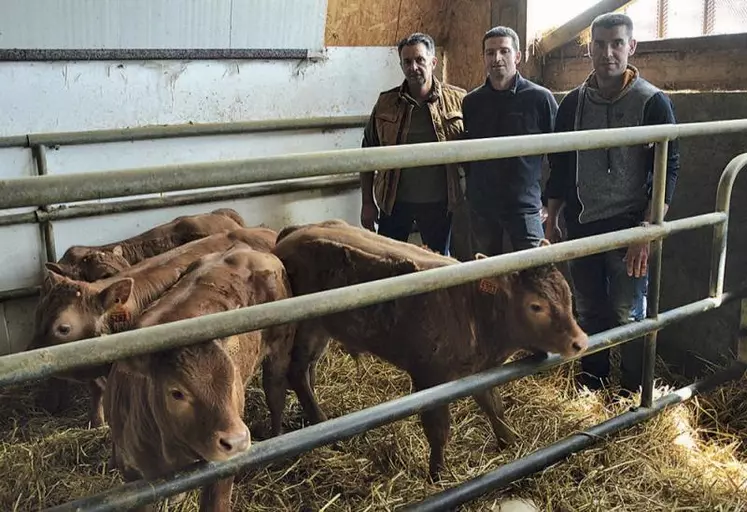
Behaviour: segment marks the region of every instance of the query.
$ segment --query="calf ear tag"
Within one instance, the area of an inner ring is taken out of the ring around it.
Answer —
[[[481,292],[493,295],[496,295],[498,291],[498,285],[490,279],[481,279],[479,283],[479,289]]]
[[[126,308],[120,306],[112,309],[109,314],[109,319],[111,323],[118,324],[129,323],[131,318],[130,313]]]

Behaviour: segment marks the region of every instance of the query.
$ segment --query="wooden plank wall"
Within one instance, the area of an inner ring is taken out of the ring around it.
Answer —
[[[639,69],[642,76],[660,88],[668,90],[726,91],[747,89],[747,66],[740,65],[747,50],[747,34],[732,34],[715,36],[640,42],[636,53],[629,61]],[[571,43],[550,55],[544,62],[543,71],[544,85],[555,91],[567,91],[579,85],[591,71],[592,67],[589,57],[585,57],[586,47]]]
[[[490,28],[491,0],[378,0],[374,2],[357,0],[329,0],[328,5],[325,44],[329,46],[394,46],[402,38],[416,31],[425,32],[431,35],[443,52],[439,52],[443,66],[439,66],[439,72],[448,82],[469,89],[482,82],[483,76],[480,44],[483,33]]]

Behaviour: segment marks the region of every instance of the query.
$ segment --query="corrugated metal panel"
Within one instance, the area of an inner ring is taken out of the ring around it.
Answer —
[[[0,15],[0,48],[80,49],[99,48],[113,49],[172,48],[306,48],[319,49],[323,46],[326,0],[18,0],[3,0]]]
[[[233,0],[231,48],[300,48],[321,49],[324,44],[324,32],[326,17],[327,0]]]

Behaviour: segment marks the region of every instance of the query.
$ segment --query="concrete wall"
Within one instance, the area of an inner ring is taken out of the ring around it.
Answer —
[[[677,190],[667,218],[675,219],[714,211],[717,187],[722,171],[732,158],[747,151],[747,133],[683,139],[680,143],[681,169]],[[698,374],[711,363],[723,364],[735,354],[739,319],[739,304],[736,303],[669,327],[660,333],[660,353],[686,375]],[[713,229],[702,229],[679,234],[667,239],[664,244],[661,308],[665,310],[707,297]],[[747,118],[747,93],[686,93],[671,93],[679,122],[698,122],[730,119]],[[733,192],[730,213],[727,263],[725,288],[728,292],[747,280],[747,171],[738,178]]]
[[[0,136],[43,132],[74,131],[162,124],[225,122],[266,119],[356,115],[368,115],[380,91],[391,87],[402,81],[395,48],[387,47],[330,48],[324,61],[285,60],[116,62],[108,61],[74,62],[0,62],[0,83],[5,84],[0,100]],[[362,128],[338,130],[312,130],[61,147],[48,152],[49,174],[64,174],[194,162],[204,162],[359,147]],[[336,217],[358,222],[360,194],[353,188],[338,189],[313,190],[254,198],[54,222],[56,250],[59,257],[72,244],[92,245],[124,239],[180,215],[208,211],[221,207],[236,208],[249,224],[265,223],[276,230],[291,223],[316,221]],[[0,227],[0,290],[37,285],[41,283],[43,258],[38,226],[26,224]],[[29,338],[36,299],[0,302],[0,354],[21,350]],[[0,179],[34,176],[35,172],[30,150],[21,148],[0,149]],[[351,72],[352,63],[363,62],[376,73]],[[19,208],[2,214],[25,210]]]

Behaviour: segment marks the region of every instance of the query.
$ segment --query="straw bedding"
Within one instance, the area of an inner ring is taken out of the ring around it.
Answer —
[[[452,404],[452,437],[446,451],[448,470],[439,484],[426,483],[428,445],[414,417],[249,474],[240,474],[234,493],[234,510],[258,511],[301,510],[390,510],[471,478],[628,409],[634,401],[615,399],[601,393],[578,393],[573,386],[571,364],[546,374],[525,378],[503,387],[508,419],[521,436],[521,442],[501,452],[496,450],[490,427],[471,399]],[[530,498],[544,511],[624,511],[747,510],[747,448],[742,441],[747,428],[747,378],[668,411],[638,427],[634,427],[589,450],[506,489],[486,495],[462,510],[490,510],[494,504],[508,497]],[[106,466],[110,450],[108,428],[85,429],[87,396],[80,389],[73,408],[53,418],[33,406],[37,385],[0,390],[0,510],[37,510],[119,485],[120,475]],[[322,405],[332,418],[409,393],[411,384],[404,373],[371,357],[363,356],[359,365],[335,345],[319,365],[317,388]],[[267,431],[268,414],[256,379],[247,392],[247,419],[253,432]],[[287,430],[300,428],[303,420],[295,398],[290,392],[285,422]],[[195,492],[168,510],[197,511]],[[656,388],[659,395],[670,388]]]

